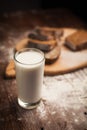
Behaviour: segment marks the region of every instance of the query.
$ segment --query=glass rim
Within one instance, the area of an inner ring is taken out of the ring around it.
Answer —
[[[21,49],[18,51],[14,53],[14,57],[13,57],[15,61],[23,65],[32,65],[39,64],[45,60],[45,56],[43,52],[41,50],[34,48],[24,48],[22,49]],[[28,51],[34,51],[40,53],[42,56],[43,54],[43,58],[38,62],[34,63],[29,64],[31,63],[28,64],[21,62],[18,60],[17,60],[16,56],[21,53],[23,52],[27,52]]]

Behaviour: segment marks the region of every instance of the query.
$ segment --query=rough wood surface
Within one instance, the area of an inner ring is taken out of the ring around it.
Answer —
[[[52,11],[54,12],[47,11],[40,13],[33,11],[29,13],[24,13],[22,14],[21,12],[9,14],[5,14],[2,16],[0,16],[0,130],[87,130],[87,68],[81,69],[81,70],[70,73],[63,75],[55,76],[49,77],[51,76],[45,76],[44,79],[44,83],[42,91],[42,101],[39,106],[36,109],[32,110],[25,110],[18,105],[17,100],[17,89],[16,80],[14,79],[9,79],[11,80],[4,79],[4,71],[7,64],[12,57],[13,55],[13,49],[12,49],[18,41],[22,38],[26,36],[30,28],[37,25],[41,25],[60,26],[71,26],[79,28],[84,28],[84,24],[79,20],[71,14],[68,15],[68,12],[64,10],[64,12],[59,10],[58,12]],[[66,15],[63,14],[66,13]]]

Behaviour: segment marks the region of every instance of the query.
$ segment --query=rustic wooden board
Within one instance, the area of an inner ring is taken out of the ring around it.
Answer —
[[[67,49],[68,48],[62,47],[61,52],[61,56],[60,57],[56,62],[51,65],[46,65],[45,68],[45,74],[50,75],[52,75],[64,73],[73,71],[87,66],[87,50],[81,51],[82,52],[77,52],[75,53],[74,51],[74,53]]]
[[[72,33],[73,33],[77,30],[76,29],[72,29],[68,28],[66,29],[64,29],[64,35],[61,41],[62,41],[61,44],[62,42],[61,49],[61,54],[58,60],[54,63],[50,65],[46,65],[45,68],[45,74],[48,75],[53,75],[60,74],[64,73],[62,74],[69,72],[75,71],[76,70],[87,66],[87,49],[80,51],[74,52],[69,49],[66,47],[65,47],[63,43],[64,43],[64,39],[69,35]]]
[[[44,71],[45,75],[51,75],[64,74],[68,72],[69,72],[76,71],[74,70],[80,69],[87,66],[87,49],[79,51],[73,52],[75,51],[72,51],[68,48],[65,46],[64,45],[65,38],[69,35],[75,32],[76,30],[77,32],[77,29],[67,28],[61,28],[64,30],[64,34],[62,38],[61,39],[60,44],[61,52],[60,56],[57,60],[57,61],[52,64],[47,65],[46,63]],[[11,64],[10,66],[11,62],[10,60],[10,64],[6,67],[8,68],[9,65],[11,71],[8,72],[8,75],[6,72],[6,77],[10,78],[15,77],[15,67],[13,59],[12,61],[12,66]],[[22,39],[22,44],[24,43],[25,45],[26,39],[24,39],[23,41]],[[15,45],[20,45],[21,43],[21,41],[20,41]]]

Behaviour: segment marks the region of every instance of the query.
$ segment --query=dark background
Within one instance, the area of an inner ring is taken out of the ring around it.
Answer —
[[[1,13],[4,12],[23,10],[38,9],[45,9],[43,10],[47,9],[51,8],[49,9],[62,8],[66,8],[72,11],[77,15],[84,19],[86,22],[87,20],[87,13],[86,15],[87,11],[87,5],[85,1],[84,0],[80,1],[81,0],[77,1],[79,0],[0,0],[0,11]]]

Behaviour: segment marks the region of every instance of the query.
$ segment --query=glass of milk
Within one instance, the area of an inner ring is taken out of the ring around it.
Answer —
[[[16,78],[18,90],[18,104],[22,107],[26,109],[32,109],[36,107],[37,107],[41,100],[41,91],[43,84],[44,67],[45,60],[44,55],[45,54],[41,51],[37,49],[31,48],[26,48],[24,49],[23,49],[15,53],[14,57],[16,73]]]

